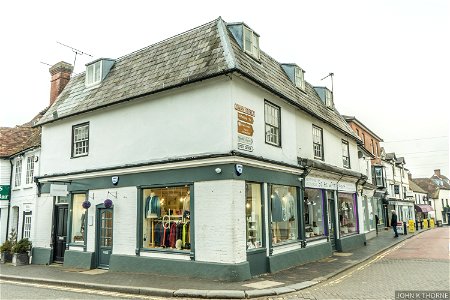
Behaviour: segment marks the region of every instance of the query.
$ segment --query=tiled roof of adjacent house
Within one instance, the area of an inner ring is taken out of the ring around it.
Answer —
[[[427,191],[426,191],[414,182],[415,179],[413,180],[410,179],[409,182],[409,188],[413,191],[419,193],[425,193],[426,195]]]
[[[22,125],[10,128],[11,127],[0,127],[0,157],[4,158],[9,157],[15,154],[23,151],[29,149],[40,146],[41,138],[41,128],[33,127],[36,122],[42,117],[45,112],[45,110],[37,115],[30,121]]]
[[[222,19],[218,19],[130,54],[117,59],[107,76],[97,88],[85,88],[85,72],[72,78],[58,98],[38,124],[48,123],[59,119],[123,102],[193,82],[232,72],[236,72],[250,79],[293,104],[302,110],[324,121],[347,135],[357,139],[355,134],[337,110],[328,109],[320,100],[319,96],[311,85],[306,84],[306,93],[301,91],[291,82],[279,63],[261,50],[260,55],[260,63],[243,51],[235,40]]]

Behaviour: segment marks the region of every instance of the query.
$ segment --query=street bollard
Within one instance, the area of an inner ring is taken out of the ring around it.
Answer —
[[[404,235],[407,235],[407,226],[406,222],[403,222]]]
[[[420,229],[423,229],[423,220],[421,220],[420,223]]]
[[[416,219],[415,226],[417,232],[418,230],[418,225],[419,221],[417,220]]]

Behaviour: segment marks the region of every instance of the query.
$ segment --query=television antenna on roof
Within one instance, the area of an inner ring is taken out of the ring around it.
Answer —
[[[333,94],[333,79],[334,73],[330,72],[328,75],[321,79],[322,80],[323,80],[329,77],[331,78],[331,82],[332,88],[331,86],[331,91]]]
[[[75,65],[77,57],[77,55],[86,55],[92,57],[93,57],[92,55],[85,52],[77,49],[73,47],[67,45],[57,41],[57,43],[61,45],[71,49],[75,54],[75,56],[73,66],[75,70]]]

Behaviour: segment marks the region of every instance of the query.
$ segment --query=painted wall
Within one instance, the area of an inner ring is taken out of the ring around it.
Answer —
[[[42,131],[42,165],[41,174],[50,174],[72,172],[77,171],[176,158],[196,155],[231,151],[231,117],[232,105],[229,100],[231,96],[230,79],[224,76],[219,78],[209,80],[156,95],[144,97],[140,100],[89,113],[52,123],[44,125]],[[72,126],[85,122],[90,122],[89,135],[89,155],[71,159],[71,148]]]
[[[88,210],[87,241],[87,252],[95,252],[96,236],[96,205],[101,204],[107,199],[111,199],[113,202],[113,254],[135,255],[136,239],[136,234],[137,230],[136,226],[137,204],[137,191],[136,187],[123,187],[125,188],[120,188],[96,190],[89,191],[89,201],[91,202],[91,206]]]
[[[36,215],[33,220],[36,220],[34,233],[33,246],[35,247],[50,248],[52,243],[51,239],[52,233],[51,234],[52,227],[53,205],[53,197],[48,194],[42,194],[41,197],[37,198],[37,202],[38,204],[35,209]]]
[[[8,200],[0,200],[0,244],[2,244],[5,240],[7,235],[6,230],[7,226],[8,210]],[[0,185],[10,185],[10,164],[9,159],[0,159]]]
[[[195,204],[194,208],[195,216],[195,257],[196,261],[224,263],[238,263],[246,261],[246,247],[245,202],[245,181],[225,180],[221,181],[195,182],[194,186],[195,190]]]

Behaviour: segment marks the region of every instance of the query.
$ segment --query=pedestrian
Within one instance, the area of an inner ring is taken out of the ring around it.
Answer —
[[[378,236],[378,230],[379,218],[377,214],[375,214],[375,223],[376,233]]]
[[[394,210],[392,210],[391,225],[393,227],[394,235],[395,233],[394,238],[398,238],[397,227],[397,218],[396,211]]]

